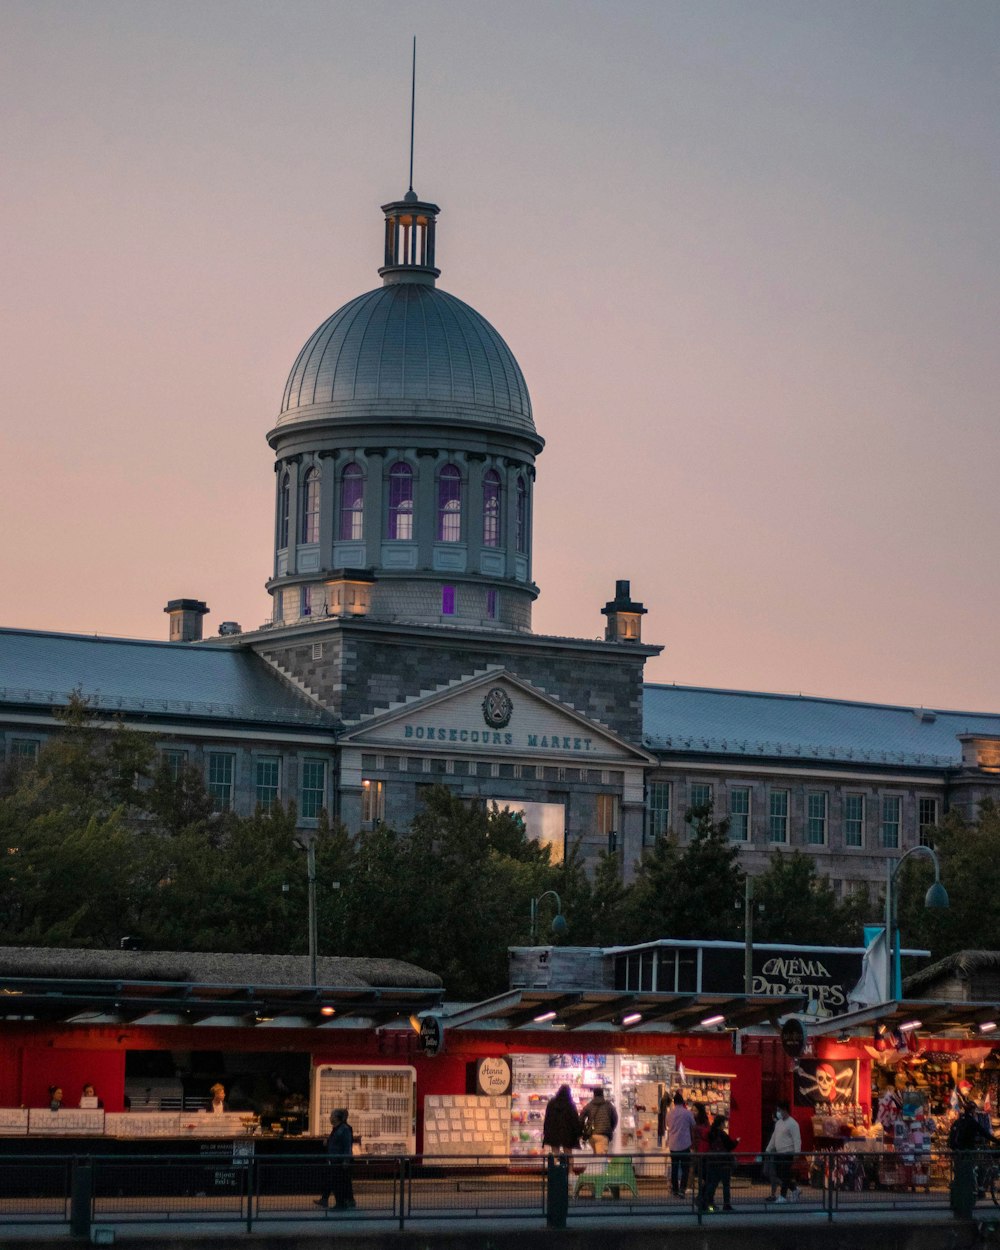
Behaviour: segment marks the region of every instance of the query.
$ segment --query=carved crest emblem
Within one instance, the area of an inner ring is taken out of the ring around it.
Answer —
[[[492,728],[497,729],[506,727],[510,721],[513,711],[513,703],[506,691],[498,687],[493,687],[486,695],[482,703],[483,716],[486,724]]]

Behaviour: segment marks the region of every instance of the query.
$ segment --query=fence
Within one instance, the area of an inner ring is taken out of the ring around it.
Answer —
[[[419,1219],[537,1217],[557,1227],[581,1215],[651,1215],[709,1220],[813,1212],[834,1220],[839,1213],[896,1210],[932,1211],[949,1209],[954,1178],[951,1153],[857,1153],[845,1150],[777,1157],[774,1171],[758,1156],[734,1156],[580,1155],[558,1159],[430,1156],[354,1157],[346,1167],[325,1156],[255,1155],[248,1141],[210,1155],[52,1157],[6,1155],[0,1173],[0,1224],[69,1223],[73,1232],[85,1234],[94,1223],[217,1221],[251,1228],[263,1222],[290,1220],[388,1221],[402,1228]],[[988,1203],[1000,1207],[1000,1173],[989,1156],[966,1156],[957,1173]]]

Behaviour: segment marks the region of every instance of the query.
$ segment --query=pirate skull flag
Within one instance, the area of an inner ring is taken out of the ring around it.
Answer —
[[[843,1102],[853,1103],[857,1101],[859,1072],[858,1061],[801,1059],[793,1070],[794,1082],[794,1101],[796,1106],[810,1106],[825,1105]]]

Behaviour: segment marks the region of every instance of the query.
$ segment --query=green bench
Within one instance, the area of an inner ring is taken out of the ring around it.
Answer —
[[[619,1197],[622,1189],[628,1189],[634,1197],[638,1197],[637,1180],[630,1156],[608,1156],[601,1164],[596,1162],[587,1165],[583,1172],[576,1178],[574,1188],[574,1198],[580,1196],[582,1190],[590,1188],[595,1198],[602,1197],[606,1190],[610,1190],[615,1198]]]

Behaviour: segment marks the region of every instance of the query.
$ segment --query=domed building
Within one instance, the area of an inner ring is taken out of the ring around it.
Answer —
[[[435,285],[440,271],[435,265],[437,205],[421,201],[411,190],[403,200],[385,205],[385,250],[381,286],[348,302],[311,334],[291,369],[276,425],[267,437],[277,456],[274,570],[269,584],[276,624],[288,624],[318,616],[364,614],[376,619],[524,631],[530,629],[532,602],[538,592],[531,579],[531,521],[535,458],[544,445],[534,426],[528,390],[519,366],[499,333],[476,311]]]

